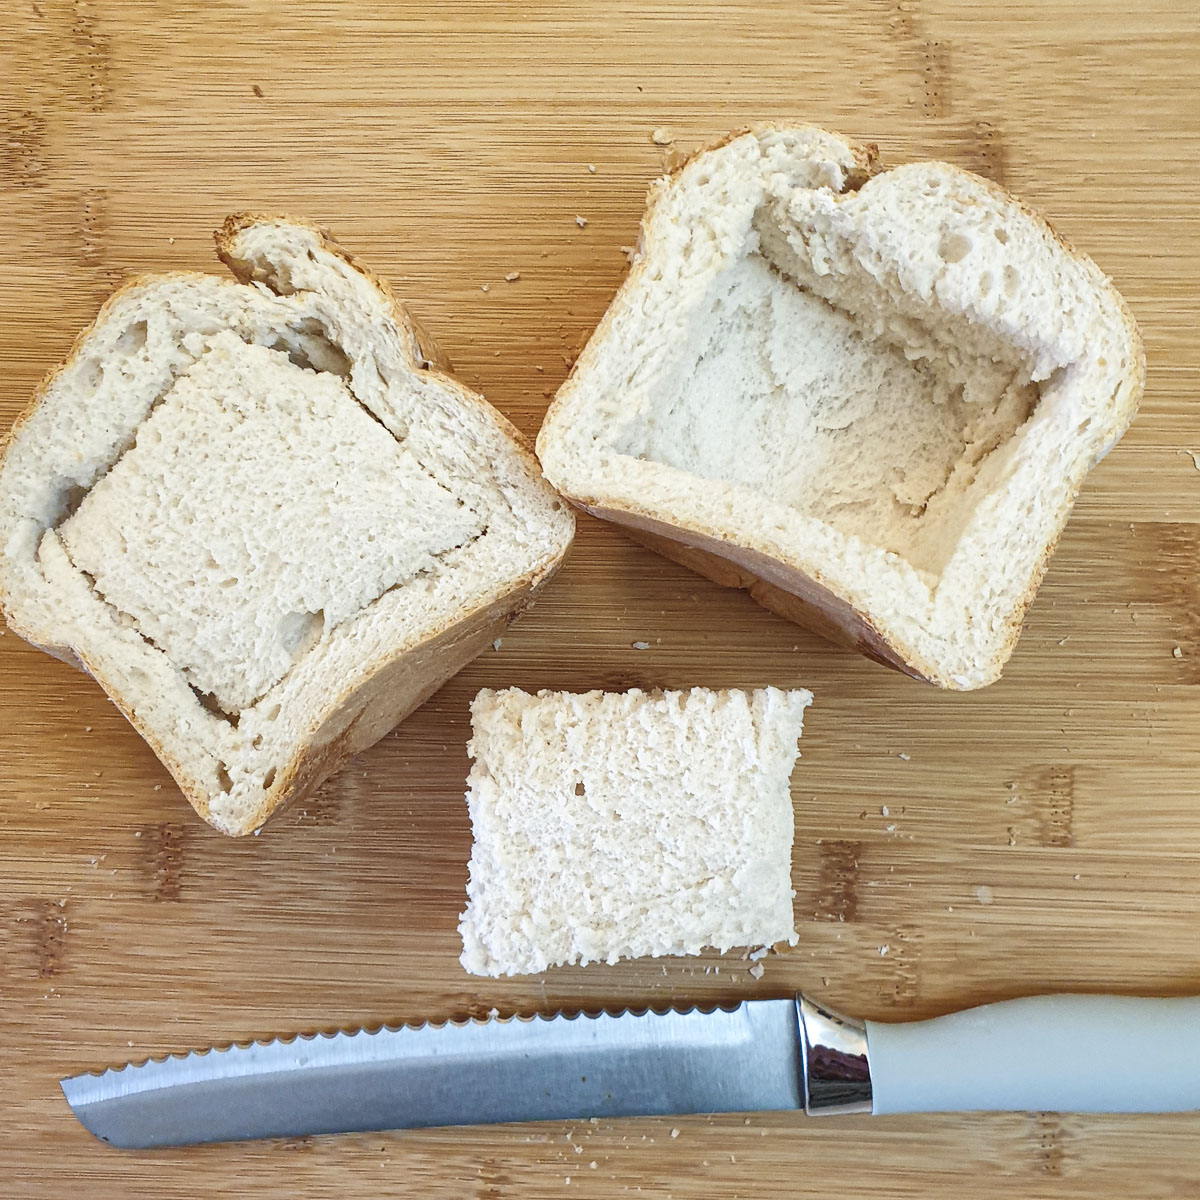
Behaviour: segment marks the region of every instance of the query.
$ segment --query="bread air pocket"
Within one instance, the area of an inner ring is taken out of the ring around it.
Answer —
[[[238,281],[184,273],[133,280],[112,297],[14,429],[0,465],[0,597],[12,628],[48,651],[87,667],[153,747],[202,817],[226,833],[251,833],[282,803],[313,788],[352,754],[373,743],[485,646],[555,570],[572,538],[573,523],[510,425],[479,397],[432,367],[432,355],[386,287],[312,227],[272,218],[232,217],[218,235],[218,250]]]
[[[1121,298],[1096,266],[1057,238],[1044,221],[991,183],[943,163],[918,163],[881,171],[872,151],[818,130],[761,128],[698,155],[652,190],[635,265],[546,417],[537,445],[548,479],[582,507],[622,524],[658,550],[723,583],[747,588],[762,604],[912,675],[958,690],[981,687],[999,677],[1083,477],[1127,428],[1143,389],[1144,361],[1137,330]]]

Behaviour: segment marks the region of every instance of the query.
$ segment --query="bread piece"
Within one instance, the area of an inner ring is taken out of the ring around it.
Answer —
[[[880,171],[872,150],[819,130],[763,127],[701,154],[652,189],[635,264],[547,415],[537,442],[546,477],[575,502],[722,583],[746,587],[765,605],[911,675],[957,690],[981,687],[999,677],[1084,476],[1126,430],[1142,391],[1145,360],[1136,327],[1122,299],[1095,265],[1056,237],[1045,221],[991,183],[946,164],[926,161]]]
[[[573,523],[509,423],[480,398],[437,370],[390,291],[316,229],[274,217],[232,216],[217,236],[218,251],[238,282],[196,273],[149,276],[129,282],[109,300],[11,433],[0,466],[0,600],[11,628],[47,651],[89,670],[156,751],[200,815],[226,834],[251,833],[277,806],[317,785],[351,755],[373,743],[491,641],[554,571],[572,539]]]
[[[712,691],[697,687],[687,692],[643,693],[481,691],[472,705],[474,764],[468,780],[468,800],[474,833],[467,906],[460,921],[465,969],[483,975],[537,973],[549,966],[647,955],[696,954],[704,948],[795,942],[790,871],[794,821],[788,782],[811,693],[803,690]]]

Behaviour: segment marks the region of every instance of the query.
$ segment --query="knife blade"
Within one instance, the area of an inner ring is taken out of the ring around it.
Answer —
[[[327,1133],[557,1119],[802,1109],[809,1113],[1034,1110],[1129,1112],[1191,1111],[1200,1108],[1200,999],[1062,995],[1003,1001],[920,1022],[897,1024],[853,1021],[802,996],[721,1007],[568,1014],[397,1026],[238,1044],[66,1078],[61,1085],[74,1114],[98,1139],[131,1148]]]

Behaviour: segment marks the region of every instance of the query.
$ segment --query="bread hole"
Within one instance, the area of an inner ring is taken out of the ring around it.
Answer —
[[[280,621],[277,632],[281,647],[295,660],[301,657],[318,642],[323,634],[325,625],[325,616],[322,609],[315,612],[295,612],[288,614]]]
[[[263,714],[266,721],[275,721],[279,716],[281,711],[281,707],[279,703],[275,703]]]
[[[56,483],[56,504],[53,515],[53,524],[57,525],[71,517],[77,510],[88,492],[89,488],[73,480],[61,477]]]
[[[262,784],[263,790],[267,790],[271,788],[276,778],[277,772],[276,768],[273,767],[266,772],[263,778]]]
[[[986,295],[991,291],[994,281],[991,271],[986,271],[980,276],[979,285],[981,295]]]
[[[941,258],[948,263],[956,263],[962,261],[970,252],[972,248],[972,243],[970,239],[959,233],[952,233],[944,236],[938,248],[938,253]]]
[[[85,359],[80,365],[80,382],[85,389],[95,389],[99,387],[103,379],[104,372],[101,363],[96,359]]]
[[[252,740],[251,744],[254,749],[260,749],[263,742],[263,738],[262,734],[256,734]]]
[[[223,589],[229,589],[237,586],[239,581],[236,577],[227,577],[226,579],[222,580],[219,586]]]
[[[1002,227],[996,227],[993,231],[995,239],[1002,245],[1007,244],[1009,240],[1009,236],[1007,230]]]
[[[233,787],[233,782],[224,763],[218,763],[217,770],[217,777],[220,790],[227,793],[232,791]]]
[[[115,353],[130,355],[144,348],[147,342],[148,326],[146,321],[142,320],[133,324],[121,334],[114,345]]]
[[[1018,272],[1015,267],[1010,264],[1004,267],[1003,272],[1003,281],[1005,294],[1010,297],[1014,296],[1017,292],[1020,280]]]
[[[577,796],[581,796],[585,795],[585,784],[581,781],[577,781],[574,787],[574,794]]]

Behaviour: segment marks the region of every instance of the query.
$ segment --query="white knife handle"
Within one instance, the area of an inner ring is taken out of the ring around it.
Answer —
[[[1092,995],[1055,995],[1005,1001],[910,1024],[865,1023],[873,1114],[951,1111],[1180,1112],[1200,1109],[1200,998],[1155,999]]]

